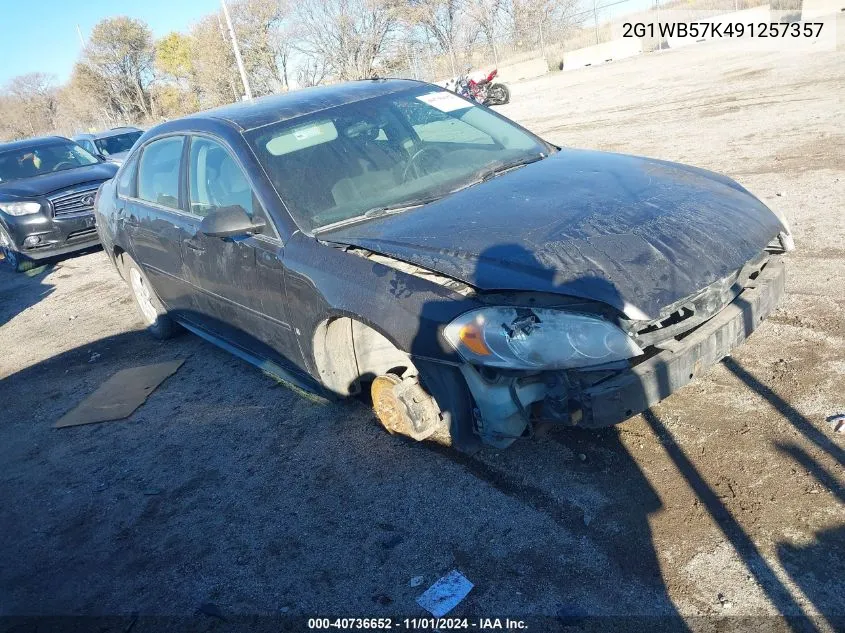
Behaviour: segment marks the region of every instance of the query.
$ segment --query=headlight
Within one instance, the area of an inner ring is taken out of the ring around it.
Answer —
[[[0,210],[12,216],[20,216],[38,213],[41,209],[41,204],[33,201],[22,201],[20,202],[0,202]]]
[[[617,326],[600,318],[553,309],[497,307],[479,309],[461,315],[445,328],[444,335],[460,355],[467,361],[489,366],[518,369],[557,369],[589,366],[627,359],[643,353],[637,344]]]

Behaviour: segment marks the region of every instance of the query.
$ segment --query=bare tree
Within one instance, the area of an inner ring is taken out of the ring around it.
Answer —
[[[348,80],[366,78],[373,75],[379,59],[398,24],[398,16],[396,0],[309,0],[298,5],[295,11],[295,17],[299,38],[298,47],[306,56],[309,65],[306,69],[307,78],[315,76],[311,71],[322,65],[338,80]]]
[[[501,16],[504,0],[467,0],[466,10],[469,17],[476,24],[483,35],[497,66],[498,64],[498,44]]]
[[[55,76],[36,72],[15,77],[10,80],[5,90],[11,97],[19,102],[23,109],[24,118],[31,134],[43,133],[54,128],[56,121],[56,99],[57,89],[55,85]]]
[[[124,118],[110,98],[100,92],[102,84],[101,78],[91,73],[90,67],[77,62],[68,82],[57,91],[57,118],[55,130],[70,135],[83,131],[106,128],[131,121]]]
[[[560,37],[575,21],[576,12],[579,5],[579,0],[502,0],[502,14],[508,18],[511,39],[520,46],[533,46],[538,45],[545,57],[547,45],[552,37]]]
[[[239,100],[240,91],[238,87],[240,83],[230,42],[224,32],[222,22],[217,14],[212,14],[205,17],[193,26],[190,33],[191,83],[198,94],[201,107],[211,107]]]
[[[124,117],[131,119],[139,116],[148,117],[152,114],[149,89],[154,77],[154,50],[151,31],[143,21],[122,16],[103,20],[95,25],[85,49],[82,60],[93,76],[99,78],[101,92],[108,95]]]
[[[13,140],[33,135],[32,124],[27,115],[26,108],[22,101],[14,96],[0,94],[0,139],[5,140]]]
[[[477,30],[465,11],[466,0],[409,0],[407,15],[412,24],[418,25],[429,37],[433,38],[442,51],[448,56],[451,70],[453,76],[458,74],[459,61],[458,56],[459,51],[465,55],[477,37]]]
[[[287,84],[283,74],[283,59],[286,64],[290,50],[287,26],[290,11],[287,3],[279,0],[241,0],[231,5],[231,13],[246,69],[253,91],[260,95],[276,92]]]
[[[297,68],[297,85],[302,88],[320,85],[326,78],[328,74],[328,69],[323,60],[319,58],[306,56],[301,61]]]

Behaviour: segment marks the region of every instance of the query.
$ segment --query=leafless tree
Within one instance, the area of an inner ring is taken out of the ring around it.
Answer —
[[[287,3],[279,0],[241,0],[231,5],[231,13],[246,69],[253,92],[258,95],[276,92],[286,85],[282,62],[289,55],[290,47],[287,26],[290,11]]]
[[[198,92],[200,107],[210,107],[238,101],[240,93],[240,82],[231,45],[219,15],[213,14],[206,16],[192,27],[190,33],[191,83]]]
[[[407,15],[411,22],[421,27],[428,37],[433,38],[441,50],[448,58],[452,75],[457,75],[461,63],[464,59],[459,60],[459,56],[464,57],[467,51],[475,41],[478,31],[477,26],[469,17],[466,11],[466,0],[409,0],[408,4]]]
[[[466,9],[469,18],[476,24],[483,36],[493,56],[495,62],[498,66],[498,46],[500,35],[500,23],[504,0],[467,0]]]
[[[538,45],[544,56],[551,37],[559,37],[574,23],[580,0],[502,0],[502,10],[509,23],[511,39],[520,46],[533,46]]]
[[[138,116],[149,117],[152,113],[149,89],[154,77],[154,50],[151,31],[143,21],[125,17],[117,17],[101,21],[93,29],[83,54],[82,62],[89,68],[91,75],[99,80],[101,93],[108,96],[124,117],[130,118]]]
[[[41,133],[55,127],[56,121],[56,101],[57,89],[55,83],[55,76],[36,72],[15,77],[10,80],[5,90],[11,97],[19,102],[23,109],[22,113],[31,134]]]
[[[301,59],[297,69],[297,78],[296,76],[297,85],[302,88],[320,85],[326,78],[328,74],[328,70],[323,60],[316,57],[305,56]]]
[[[299,38],[298,47],[311,61],[306,75],[313,76],[314,62],[319,61],[337,80],[348,80],[372,77],[380,56],[399,22],[396,0],[310,0],[299,4],[295,11],[295,22]]]

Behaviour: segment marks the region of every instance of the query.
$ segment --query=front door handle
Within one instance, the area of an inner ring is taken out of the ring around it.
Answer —
[[[258,264],[267,268],[274,269],[281,269],[283,266],[281,261],[275,253],[262,250],[258,250],[256,258]]]
[[[205,248],[201,244],[197,242],[192,239],[188,239],[183,241],[185,247],[196,252],[201,253],[205,251]]]

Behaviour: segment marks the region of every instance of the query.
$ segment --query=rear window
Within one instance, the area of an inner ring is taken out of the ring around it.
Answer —
[[[95,143],[100,153],[106,156],[127,152],[131,149],[137,140],[142,136],[143,132],[139,131],[134,131],[102,138],[96,140]]]

